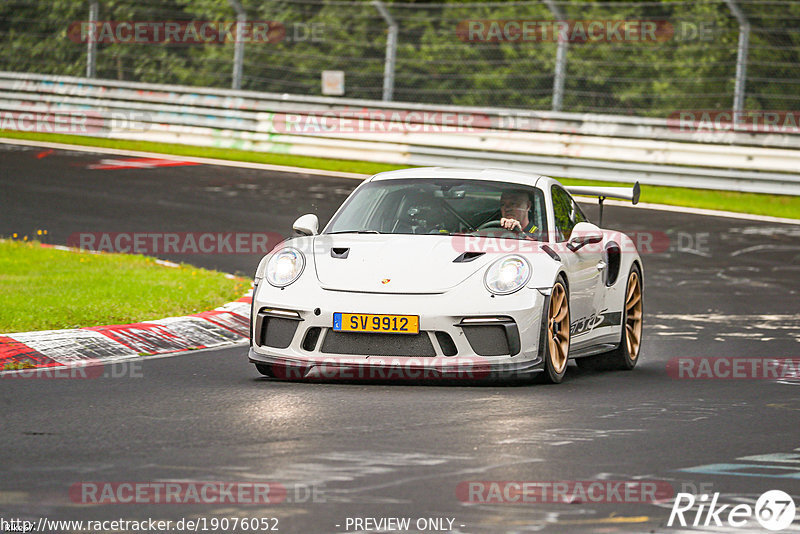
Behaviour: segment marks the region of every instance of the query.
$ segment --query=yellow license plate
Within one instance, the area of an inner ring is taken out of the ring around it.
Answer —
[[[334,313],[333,326],[334,331],[353,332],[378,333],[413,334],[419,334],[419,317],[411,315],[358,314],[354,313],[338,313]]]

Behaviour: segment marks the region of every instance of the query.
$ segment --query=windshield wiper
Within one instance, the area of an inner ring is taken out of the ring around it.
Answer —
[[[382,233],[376,230],[348,230],[346,231],[327,232],[327,234],[347,234],[351,233],[362,234],[380,234]]]
[[[446,235],[453,236],[466,236],[475,237],[500,238],[524,240],[535,241],[542,241],[534,235],[521,232],[517,232],[506,230],[501,233],[504,235],[494,235],[490,234],[484,235],[477,233],[479,230],[472,232],[452,232]],[[497,230],[499,229],[493,228],[490,230]]]

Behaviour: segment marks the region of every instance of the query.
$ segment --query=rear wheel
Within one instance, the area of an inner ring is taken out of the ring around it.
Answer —
[[[634,368],[638,360],[641,347],[643,320],[643,299],[641,274],[638,266],[634,265],[629,274],[626,288],[621,337],[619,346],[612,351],[595,356],[576,359],[576,362],[581,369],[594,370],[612,369],[617,370],[630,370]]]
[[[545,366],[541,378],[548,383],[560,383],[563,379],[567,368],[570,340],[570,320],[568,292],[564,280],[560,277],[554,285],[550,297],[547,312],[547,320],[546,339],[541,341],[546,343],[545,352]]]

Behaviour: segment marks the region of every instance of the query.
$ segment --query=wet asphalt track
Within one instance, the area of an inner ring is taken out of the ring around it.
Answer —
[[[645,256],[645,333],[640,365],[632,372],[585,374],[571,366],[562,385],[458,387],[391,385],[285,383],[262,380],[246,359],[246,348],[199,352],[141,363],[141,376],[84,380],[0,380],[0,517],[70,519],[229,517],[277,517],[281,532],[314,533],[345,532],[347,517],[453,518],[454,532],[667,532],[668,505],[574,502],[570,504],[463,504],[455,494],[459,482],[481,480],[553,481],[598,479],[667,481],[677,490],[720,492],[720,503],[751,502],[766,489],[783,489],[800,505],[800,380],[675,380],[666,373],[667,361],[678,356],[781,358],[800,357],[800,227],[609,206],[605,225],[619,230],[665,232],[672,248]],[[51,243],[64,243],[73,232],[159,232],[230,231],[287,233],[298,215],[315,211],[324,223],[358,181],[209,166],[150,169],[88,170],[86,166],[108,156],[0,146],[0,236],[48,229]],[[318,502],[288,502],[267,507],[240,505],[147,505],[83,506],[69,501],[68,488],[81,481],[169,481],[280,482],[290,488],[289,500],[304,501],[292,488],[317,485]],[[258,255],[167,255],[168,259],[252,275]],[[710,464],[730,464],[724,473]],[[800,513],[792,528],[800,531]]]

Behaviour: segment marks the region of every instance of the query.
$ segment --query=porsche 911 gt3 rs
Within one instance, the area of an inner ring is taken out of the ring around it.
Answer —
[[[634,243],[626,234],[600,228],[589,221],[570,193],[598,196],[601,201],[608,196],[638,202],[639,188],[565,187],[553,178],[500,169],[477,170],[434,168],[419,168],[375,174],[356,188],[320,233],[316,215],[302,215],[293,226],[296,236],[281,243],[259,263],[254,282],[249,359],[263,375],[281,378],[498,378],[535,375],[548,382],[561,383],[571,358],[581,367],[632,369],[639,359],[642,333],[643,265]],[[511,219],[502,202],[516,198],[518,214]]]

